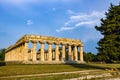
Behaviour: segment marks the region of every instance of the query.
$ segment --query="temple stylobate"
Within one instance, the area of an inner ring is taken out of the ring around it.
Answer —
[[[16,44],[10,46],[10,47],[7,48],[5,56],[5,61],[19,61],[25,63],[82,63],[84,62],[83,55],[83,45],[81,41],[80,40],[64,38],[59,38],[47,36],[31,35],[25,35],[20,39],[15,43]],[[31,41],[32,45],[32,48],[30,49],[28,45]],[[40,47],[38,51],[37,50],[37,44],[40,44]],[[49,45],[48,46],[48,49],[45,49],[45,44]],[[52,45],[56,46],[53,49]]]

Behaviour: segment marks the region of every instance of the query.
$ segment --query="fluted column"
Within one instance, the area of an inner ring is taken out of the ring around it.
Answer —
[[[48,61],[52,61],[52,43],[50,42],[48,42]]]
[[[74,45],[74,51],[75,61],[78,61],[78,54],[77,47],[78,46]]]
[[[36,44],[37,42],[36,41],[32,41],[33,46],[32,49],[32,60],[35,61],[36,61],[36,51],[37,53],[36,48]]]
[[[24,44],[21,44],[21,55],[20,53],[21,61],[25,60],[24,59],[24,54],[23,56],[24,52],[23,54],[24,50]],[[27,52],[28,52],[28,51],[27,50]]]
[[[22,62],[23,59],[22,54],[24,53],[22,53],[24,49],[23,50],[24,46],[22,43],[21,47],[21,51],[20,58]]]
[[[55,43],[55,61],[59,61],[59,45],[58,44],[60,43]]]
[[[17,56],[17,50],[15,50],[18,48],[13,49],[13,55],[15,56],[12,56],[14,62],[15,60],[16,62]]]
[[[80,46],[80,61],[83,62],[84,61],[83,56],[83,48],[84,47]]]
[[[20,45],[17,50],[17,61],[19,61],[19,57],[20,49]]]
[[[27,40],[24,44],[23,56],[24,58],[23,57],[24,61],[28,61],[28,43]]]
[[[71,56],[72,57],[71,60],[73,61],[74,60],[74,50],[72,49]],[[73,47],[72,47],[73,48]]]
[[[71,45],[69,43],[68,48],[68,60],[71,61]]]
[[[65,44],[62,44],[62,61],[63,61],[67,60],[65,58]]]
[[[41,61],[44,61],[45,57],[44,59],[45,55],[44,57],[44,42],[40,42],[41,44],[40,55],[41,53]]]

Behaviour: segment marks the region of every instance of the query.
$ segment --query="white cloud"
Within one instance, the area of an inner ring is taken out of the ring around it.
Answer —
[[[59,32],[66,30],[71,30],[75,28],[73,27],[61,27],[61,29],[57,29],[56,31]]]
[[[82,25],[88,25],[91,26],[91,25],[95,26],[93,25],[99,22],[95,20],[96,21],[86,21],[75,24],[77,25],[74,26],[78,27]]]
[[[27,20],[27,25],[32,25],[33,23],[33,21],[31,20]]]
[[[67,10],[67,14],[73,14],[75,13],[71,10]]]
[[[66,22],[64,24],[61,28],[56,30],[58,32],[69,30],[75,29],[75,28],[83,26],[87,27],[91,27],[92,29],[95,25],[99,25],[100,23],[100,19],[105,17],[104,12],[105,11],[101,12],[97,11],[93,11],[90,13],[76,13],[71,10],[67,10],[67,13],[70,14],[69,20]]]

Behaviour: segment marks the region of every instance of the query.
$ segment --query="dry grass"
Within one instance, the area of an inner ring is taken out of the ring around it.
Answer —
[[[120,68],[120,64],[84,64],[70,65],[59,64],[61,65],[58,64],[54,65],[50,64],[52,65],[49,65],[45,64],[47,65],[43,64],[45,65],[39,64],[34,65],[36,64],[33,65],[25,65],[19,64],[21,65],[12,65],[0,66],[0,76],[9,76],[13,75],[11,76],[17,75],[32,74],[36,74],[49,73],[62,72],[75,71],[86,70],[90,69],[88,70],[93,69],[104,69],[108,68],[106,69],[111,68]]]

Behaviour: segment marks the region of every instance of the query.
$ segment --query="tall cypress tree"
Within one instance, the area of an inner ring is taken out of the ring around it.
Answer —
[[[103,38],[99,40],[97,50],[98,48],[98,58],[99,60],[107,62],[120,61],[120,4],[116,6],[117,5],[112,5],[111,3],[110,9],[109,7],[108,12],[105,13],[106,17],[101,19],[101,25],[99,26],[95,26],[95,29],[99,31],[100,31],[103,36]]]

